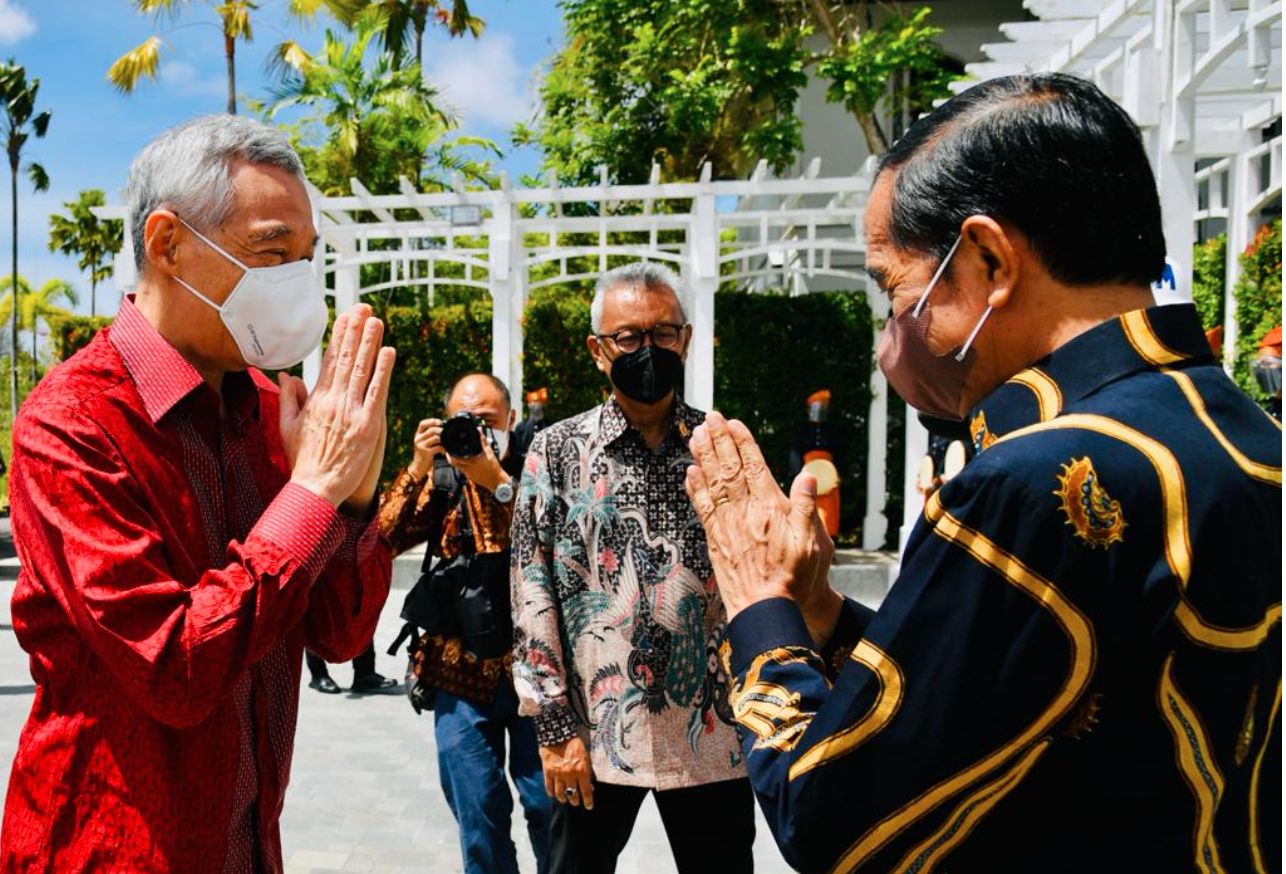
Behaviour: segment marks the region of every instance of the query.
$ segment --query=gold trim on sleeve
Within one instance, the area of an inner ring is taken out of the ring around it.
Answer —
[[[1100,415],[1072,413],[1048,422],[1034,424],[1006,434],[999,442],[1004,442],[1047,430],[1076,429],[1092,431],[1118,440],[1136,449],[1149,461],[1158,476],[1165,515],[1164,544],[1167,561],[1179,584],[1180,600],[1174,613],[1181,630],[1193,641],[1206,647],[1235,651],[1253,649],[1259,646],[1281,618],[1281,602],[1269,606],[1263,617],[1253,625],[1242,628],[1232,628],[1216,625],[1205,620],[1187,600],[1186,589],[1191,576],[1192,550],[1189,533],[1185,486],[1180,465],[1171,451],[1158,441],[1120,422]]]
[[[1190,357],[1168,347],[1159,337],[1151,325],[1145,310],[1136,310],[1121,315],[1120,321],[1126,337],[1139,356],[1151,364],[1159,367],[1185,360]]]
[[[810,651],[797,647],[778,647],[755,657],[747,671],[744,682],[735,684],[729,696],[729,701],[735,721],[756,735],[754,749],[770,749],[780,752],[793,750],[811,723],[816,712],[800,710],[801,695],[779,684],[761,679],[762,668],[769,663],[783,665],[792,663],[807,664],[818,657]],[[820,672],[824,673],[819,662],[816,666]]]
[[[1025,370],[1012,377],[1008,382],[1022,385],[1030,389],[1036,397],[1040,421],[1047,421],[1059,415],[1062,411],[1063,399],[1060,387],[1048,374],[1038,368],[1033,367]]]
[[[1224,791],[1224,779],[1212,754],[1209,737],[1194,708],[1174,683],[1172,671],[1174,656],[1172,651],[1164,662],[1158,688],[1158,704],[1174,740],[1177,762],[1183,778],[1192,791],[1196,802],[1196,814],[1194,830],[1194,849],[1197,868],[1207,874],[1222,874],[1224,870],[1214,833],[1214,817]]]
[[[927,839],[908,852],[895,870],[900,874],[928,874],[948,854],[967,838],[979,821],[985,816],[1018,785],[1052,742],[1046,739],[1030,747],[1014,766],[997,779],[983,786],[964,800],[951,813],[940,828]]]
[[[1020,734],[962,771],[941,782],[879,822],[862,835],[837,862],[834,870],[847,871],[862,864],[904,830],[942,803],[1003,766],[1044,735],[1071,710],[1088,685],[1095,661],[1095,644],[1089,619],[1049,581],[1034,572],[1017,557],[1001,548],[980,533],[964,525],[942,506],[939,493],[934,493],[926,504],[925,515],[934,525],[934,533],[968,552],[975,560],[1000,574],[1004,580],[1029,596],[1052,617],[1068,639],[1070,654],[1070,667],[1062,687],[1048,707]]]
[[[884,728],[899,709],[903,695],[904,675],[899,665],[879,647],[864,639],[853,650],[849,658],[867,668],[876,676],[878,687],[875,702],[863,717],[851,725],[824,738],[801,755],[789,769],[789,779],[793,780],[817,767],[850,753]]]
[[[1241,470],[1253,479],[1278,486],[1282,485],[1282,468],[1255,462],[1242,453],[1229,439],[1217,425],[1209,414],[1203,399],[1193,381],[1187,374],[1168,369],[1161,370],[1176,382],[1199,420]]]

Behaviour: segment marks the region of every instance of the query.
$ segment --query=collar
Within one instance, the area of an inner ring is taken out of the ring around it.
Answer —
[[[1213,355],[1193,304],[1155,306],[1129,312],[1105,322],[1067,342],[1045,358],[1015,375],[985,398],[970,414],[967,420],[976,451],[984,449],[1005,433],[1057,416],[1069,406],[1093,394],[1106,385],[1140,371],[1175,366],[1186,362],[1211,360]]]
[[[599,438],[603,445],[610,445],[629,433],[639,434],[639,430],[630,424],[613,393],[599,410]],[[694,429],[704,421],[704,414],[683,402],[676,394],[671,408],[669,437],[678,439],[681,445],[686,446]]]
[[[132,295],[124,298],[108,333],[141,397],[145,408],[154,425],[189,396],[203,397],[201,389],[206,389],[210,397],[205,403],[213,403],[217,412],[217,399],[195,367],[147,321],[138,309]],[[233,414],[231,418],[237,425],[258,414],[258,392],[248,372],[230,372],[225,375],[224,388],[225,401]]]

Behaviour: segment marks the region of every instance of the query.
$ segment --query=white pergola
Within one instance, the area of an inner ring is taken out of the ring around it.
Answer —
[[[466,286],[486,290],[493,300],[493,370],[522,398],[522,314],[531,291],[544,286],[589,281],[628,259],[656,261],[674,268],[684,280],[688,313],[694,329],[684,393],[698,408],[713,407],[714,296],[721,283],[734,282],[754,290],[785,289],[794,295],[825,289],[867,290],[862,224],[871,166],[852,176],[823,177],[816,158],[798,178],[774,179],[763,161],[746,180],[713,181],[708,164],[696,183],[661,183],[655,166],[647,185],[615,185],[602,167],[598,186],[515,189],[503,175],[497,190],[469,191],[457,176],[453,191],[425,194],[403,179],[398,195],[373,195],[354,178],[349,196],[312,194],[321,241],[316,267],[340,309],[395,288],[420,288],[431,299],[437,288]],[[1168,248],[1177,278],[1177,300],[1190,298],[1192,249],[1198,222],[1216,219],[1228,222],[1228,290],[1237,281],[1237,259],[1269,206],[1281,198],[1281,136],[1263,133],[1281,120],[1281,3],[1264,0],[1024,0],[1037,20],[1001,25],[1003,40],[982,47],[989,60],[966,67],[971,79],[953,85],[957,91],[983,79],[1020,72],[1063,71],[1091,78],[1126,108],[1142,129],[1160,186]],[[885,539],[884,497],[887,438],[887,386],[877,368],[869,413],[864,548],[877,549]],[[928,437],[911,414],[906,423],[903,542],[921,511],[913,480]],[[132,258],[117,256],[117,285],[126,290],[134,285]],[[1234,300],[1228,295],[1224,346],[1230,356],[1235,343]],[[877,328],[887,315],[887,300],[879,292],[868,296]],[[103,218],[128,219],[120,205],[95,210]],[[362,267],[378,264],[378,278],[363,285]],[[305,376],[314,379],[320,358],[305,362]]]

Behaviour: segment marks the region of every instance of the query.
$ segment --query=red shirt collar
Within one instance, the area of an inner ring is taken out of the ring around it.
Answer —
[[[138,390],[146,410],[153,423],[157,423],[186,398],[206,386],[205,380],[192,364],[151,325],[134,304],[132,295],[122,299],[119,311],[108,334]],[[234,414],[233,421],[238,422],[258,415],[257,392],[248,372],[225,374],[225,401]],[[218,400],[211,390],[210,402],[217,412]]]

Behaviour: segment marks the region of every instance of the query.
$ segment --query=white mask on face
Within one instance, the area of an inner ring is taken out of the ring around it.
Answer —
[[[287,368],[299,363],[319,346],[329,320],[324,288],[314,273],[311,261],[299,261],[268,267],[248,267],[180,218],[181,222],[206,244],[245,272],[221,306],[175,275],[175,280],[198,298],[218,311],[247,365],[272,370]]]
[[[510,432],[507,430],[488,428],[487,432],[493,447],[497,459],[503,459],[506,455],[509,444]]]

